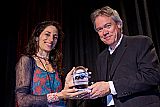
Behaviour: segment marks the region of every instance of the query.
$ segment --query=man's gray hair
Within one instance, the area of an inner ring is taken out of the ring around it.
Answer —
[[[122,21],[117,11],[113,9],[108,6],[104,6],[106,7],[103,7],[94,11],[93,14],[92,12],[90,18],[91,16],[91,20],[95,27],[95,21],[96,17],[100,16],[104,16],[111,17],[114,21],[122,26]]]

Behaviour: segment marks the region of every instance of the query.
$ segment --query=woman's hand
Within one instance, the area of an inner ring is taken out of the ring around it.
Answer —
[[[72,69],[67,75],[65,79],[65,84],[64,89],[69,89],[69,88],[74,86],[73,79],[73,73],[75,69],[75,67],[72,68]]]
[[[89,96],[90,95],[88,91],[78,91],[77,89],[73,88],[71,89],[65,89],[58,93],[57,94],[58,98],[61,99],[82,99],[86,96],[88,95]]]

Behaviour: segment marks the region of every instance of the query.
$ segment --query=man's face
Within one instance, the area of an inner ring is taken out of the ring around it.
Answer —
[[[116,44],[118,41],[120,37],[120,28],[121,26],[116,24],[112,18],[111,17],[103,16],[98,16],[97,18],[96,16],[95,23],[95,28],[97,32],[98,33],[101,40],[102,41],[106,44],[110,46],[112,46],[116,45]]]

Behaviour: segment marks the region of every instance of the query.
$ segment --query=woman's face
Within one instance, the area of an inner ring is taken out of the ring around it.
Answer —
[[[51,25],[49,26],[47,26],[40,35],[38,41],[39,39],[39,50],[49,52],[53,49],[54,49],[55,45],[57,44],[58,36],[58,31],[56,27]]]
[[[115,45],[119,39],[120,37],[119,38],[120,34],[119,36],[120,32],[120,26],[116,24],[112,18],[111,17],[103,16],[98,16],[97,18],[96,16],[95,23],[95,28],[97,32],[98,33],[101,40],[102,41],[106,44],[110,46]]]

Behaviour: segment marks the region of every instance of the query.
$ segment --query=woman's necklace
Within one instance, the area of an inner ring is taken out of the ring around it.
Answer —
[[[45,60],[45,61],[49,59],[49,57],[47,56],[42,55],[38,53],[35,55],[40,58]]]
[[[45,71],[53,73],[54,71],[51,67],[50,63],[48,61],[38,56],[37,57],[43,67]],[[43,63],[42,59],[46,62],[44,63]]]
[[[54,73],[48,70],[47,69],[46,64],[44,64],[40,58],[42,57],[39,57],[37,56],[38,59],[44,68],[47,73],[47,76],[49,80],[49,83],[51,92],[53,92],[51,84],[51,79],[48,73],[50,73],[48,72]],[[44,58],[45,61],[46,63],[46,60]],[[48,62],[47,66],[49,64]],[[43,59],[43,58],[42,58],[42,59]]]

